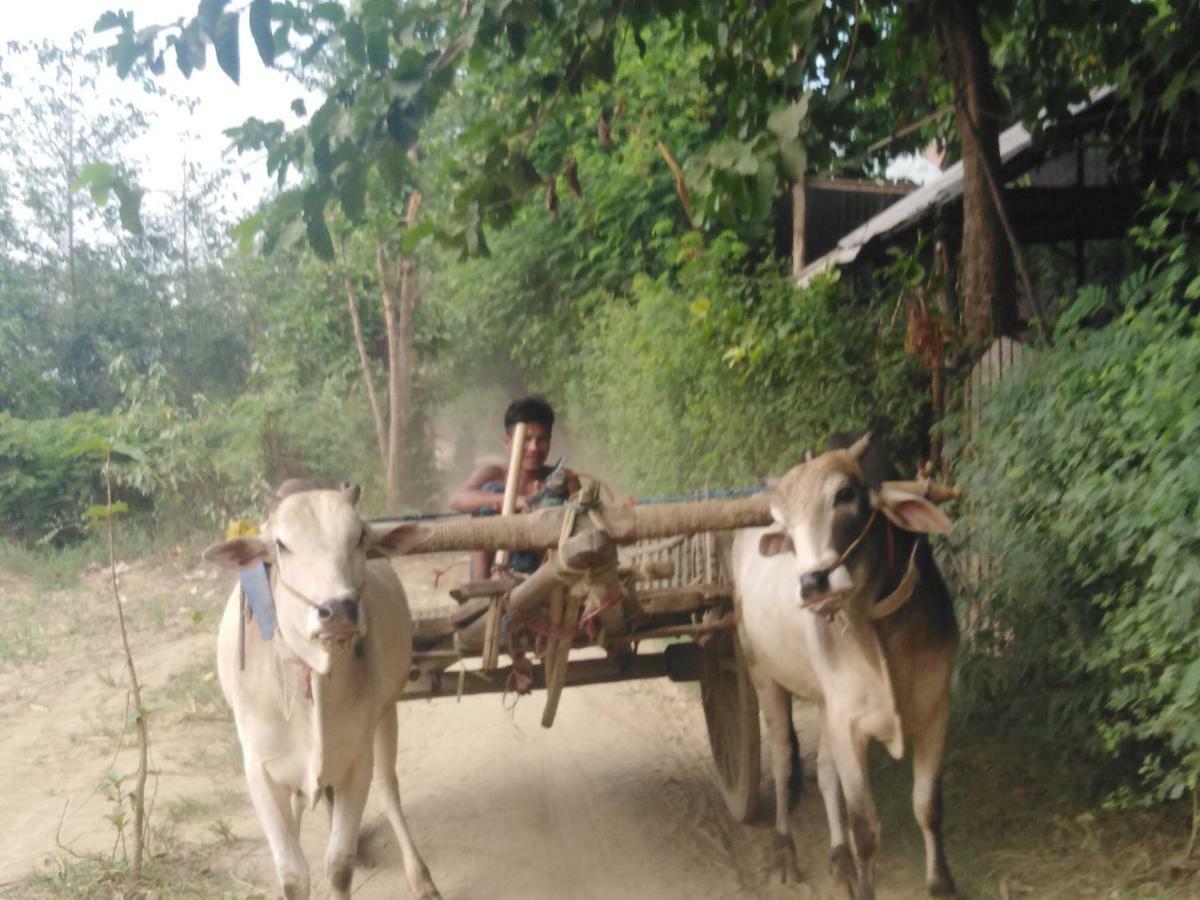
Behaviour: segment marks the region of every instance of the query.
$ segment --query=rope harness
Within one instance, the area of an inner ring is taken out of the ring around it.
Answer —
[[[919,581],[919,568],[916,561],[919,542],[914,541],[905,572],[898,585],[891,593],[875,602],[867,612],[867,620],[876,621],[888,617],[901,609],[911,598]],[[870,531],[878,516],[878,507],[874,507],[863,529],[831,565],[822,570],[827,574],[842,566],[860,546]],[[895,539],[892,522],[886,521],[886,546],[889,581],[893,574],[895,566]],[[831,620],[840,610],[840,605],[817,603],[810,606],[813,611]]]
[[[583,632],[591,643],[603,636],[603,628],[597,633],[596,622],[602,613],[622,603],[624,596],[619,589],[601,597],[596,587],[603,584],[619,567],[619,559],[615,557],[603,565],[591,568],[579,568],[568,565],[560,557],[555,564],[562,578],[570,582],[569,590],[582,584],[589,587],[585,606],[577,621],[569,625],[556,624],[543,617],[530,617],[517,621],[506,614],[503,624],[513,666],[505,690],[521,695],[532,691],[532,668],[524,656],[524,649],[515,646],[522,632],[534,637],[533,651],[543,655],[545,648],[539,641],[559,640],[571,643]],[[579,514],[586,513],[595,531],[612,535],[598,502],[572,500],[565,503],[558,544],[559,548],[573,535]]]
[[[305,700],[313,701],[312,670],[287,644],[287,639],[273,640],[279,633],[273,586],[282,585],[302,602],[311,608],[320,610],[322,606],[284,579],[282,566],[277,559],[273,565],[265,562],[239,573],[240,606],[238,646],[239,670],[244,671],[246,646],[245,635],[247,622],[253,618],[258,624],[261,637],[271,645],[272,667],[279,679],[284,721],[290,721],[296,698],[296,691],[288,688],[290,679],[286,677],[285,665],[292,661],[284,659],[281,643],[303,668]],[[359,604],[363,587],[354,587],[354,602]],[[361,652],[361,639],[355,646],[356,656]]]

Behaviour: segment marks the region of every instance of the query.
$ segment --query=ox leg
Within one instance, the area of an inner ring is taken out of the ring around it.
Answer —
[[[331,830],[326,856],[326,872],[329,879],[334,900],[349,900],[356,856],[358,836],[371,781],[371,760],[368,758],[357,763],[344,784],[334,791],[330,814]]]
[[[252,802],[269,844],[280,884],[285,900],[308,900],[311,888],[308,870],[299,841],[299,820],[293,813],[291,792],[271,779],[257,759],[247,756],[245,763],[246,778]]]
[[[829,733],[830,747],[847,806],[850,828],[858,865],[858,879],[857,900],[874,900],[874,875],[880,836],[880,824],[869,786],[867,759],[867,739],[856,733],[857,729],[848,723],[842,723],[840,728],[827,719],[826,728]]]
[[[293,827],[292,833],[296,840],[299,841],[302,819],[307,807],[305,796],[302,792],[294,791],[290,795],[290,805]]]
[[[775,865],[783,883],[801,881],[795,847],[789,824],[789,816],[792,798],[793,750],[793,728],[791,712],[791,695],[777,683],[768,679],[754,680],[760,706],[766,726],[768,747],[775,790]]]
[[[845,884],[852,897],[858,878],[854,861],[848,845],[845,803],[827,728],[822,727],[818,760],[818,781],[826,812],[831,841],[830,861],[831,871],[835,879]]]
[[[401,849],[404,869],[412,894],[420,900],[440,900],[440,896],[428,870],[413,841],[402,811],[396,771],[396,760],[398,731],[396,706],[390,703],[377,729],[374,740],[375,754],[375,772],[374,779],[380,793],[387,817],[395,832]]]
[[[933,896],[955,896],[957,891],[946,860],[942,832],[943,807],[941,766],[948,723],[948,704],[944,704],[927,727],[919,730],[913,737],[913,768],[914,782],[912,803],[915,817],[922,830],[925,843],[927,886]]]

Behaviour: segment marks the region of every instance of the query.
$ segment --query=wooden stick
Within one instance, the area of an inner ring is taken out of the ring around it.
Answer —
[[[584,570],[595,569],[616,560],[616,549],[611,535],[592,529],[586,530],[567,539],[557,553],[551,554],[551,558],[527,579],[515,588],[510,595],[509,608],[514,614],[530,612],[544,602],[552,589],[572,583],[579,578]]]
[[[555,630],[561,628],[565,609],[565,588],[560,587],[550,595],[549,603],[548,620]],[[553,637],[548,639],[542,658],[548,684],[553,682],[554,678],[553,672],[558,660],[558,655],[557,651],[558,639]]]
[[[717,621],[692,625],[673,626],[639,632],[627,633],[605,643],[617,643],[626,644],[632,641],[639,641],[648,639],[687,636],[698,636],[717,631],[729,630],[736,626],[736,620],[733,614],[729,613]]]
[[[703,583],[690,585],[669,587],[637,592],[635,596],[636,601],[645,615],[656,615],[677,614],[694,612],[732,598],[733,589],[731,585]]]
[[[566,672],[565,686],[582,686],[640,679],[667,677],[676,682],[699,680],[701,666],[699,646],[688,643],[671,644],[663,653],[643,653],[572,661]],[[505,691],[511,667],[505,666],[485,678],[475,669],[469,670],[460,692],[453,671],[443,678],[443,673],[428,671],[422,668],[400,697],[400,701],[496,693]],[[533,669],[533,689],[541,689],[546,687],[545,665],[535,665]]]
[[[501,511],[501,517],[511,517],[515,511],[520,478],[527,423],[517,422],[510,437],[510,457],[504,496]],[[502,597],[497,596],[490,599],[485,626],[482,656],[482,663],[485,670],[496,669],[499,660],[501,623],[504,603]],[[496,553],[494,563],[496,569],[507,565],[509,552],[508,548],[500,548]]]
[[[465,583],[454,588],[449,591],[451,597],[460,604],[472,599],[480,597],[490,597],[507,593],[521,583],[523,579],[514,576],[510,574],[485,581]]]
[[[514,427],[511,437],[510,457],[501,514],[504,517],[511,516],[515,511],[527,426],[526,422],[517,422]],[[507,562],[509,550],[501,548],[496,552],[495,563],[496,567],[504,566]]]
[[[650,559],[642,560],[620,567],[620,573],[622,577],[629,577],[636,581],[657,581],[672,578],[675,573],[674,563],[670,560]]]
[[[549,728],[553,725],[562,691],[565,684],[572,641],[566,638],[556,639],[554,650],[555,656],[553,668],[548,672],[547,683],[547,697],[542,719],[542,727]],[[580,598],[572,594],[566,597],[561,626],[567,632],[573,631],[578,620],[582,603]]]

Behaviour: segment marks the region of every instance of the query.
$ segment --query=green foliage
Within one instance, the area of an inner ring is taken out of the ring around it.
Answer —
[[[1082,290],[1057,324],[1055,351],[1040,353],[1003,381],[987,403],[985,420],[958,475],[975,503],[986,551],[1001,561],[982,619],[973,633],[967,683],[1021,717],[1039,723],[1083,764],[1107,760],[1121,801],[1176,798],[1200,784],[1200,610],[1195,603],[1200,584],[1200,462],[1195,451],[1200,432],[1200,269],[1197,265],[1200,192],[1194,168],[1191,182],[1152,194],[1149,222],[1132,235],[1146,262],[1111,293],[1095,286]]]
[[[81,450],[95,440],[106,438],[113,426],[111,418],[94,413],[83,413],[60,419],[24,420],[0,411],[0,524],[0,534],[26,545],[41,542],[61,543],[82,536],[85,529],[83,510],[103,501],[103,487],[98,460]]]
[[[693,237],[680,242],[678,270],[661,276],[636,278],[629,302],[608,303],[585,327],[580,368],[566,387],[573,417],[595,431],[613,451],[622,479],[635,491],[663,491],[751,483],[768,474],[780,474],[801,460],[805,449],[818,447],[832,431],[870,426],[890,436],[904,459],[916,459],[927,417],[927,393],[904,351],[902,327],[887,322],[888,309],[854,306],[841,284],[829,277],[799,291],[781,271],[746,269],[745,246],[730,236],[722,236],[705,248]]]
[[[366,496],[382,493],[370,477],[379,470],[364,402],[348,404],[345,384],[333,380],[311,387],[270,385],[227,402],[213,404],[198,396],[190,403],[179,403],[169,388],[163,367],[155,366],[142,376],[122,362],[120,375],[125,391],[125,406],[114,422],[120,445],[136,449],[117,467],[123,484],[154,498],[159,514],[171,519],[187,515],[197,528],[222,528],[231,518],[260,516],[268,492],[288,477],[303,477],[326,485],[348,480],[364,483]]]
[[[364,185],[377,176],[393,198],[404,194],[416,180],[410,149],[437,137],[426,130],[445,97],[471,82],[489,87],[493,102],[460,136],[485,151],[486,165],[462,168],[454,183],[441,237],[470,254],[486,252],[483,224],[503,224],[571,158],[608,141],[609,126],[626,102],[613,80],[625,56],[650,54],[665,25],[676,39],[700,52],[693,69],[694,83],[706,85],[711,102],[703,140],[684,158],[688,183],[680,188],[696,194],[692,221],[728,228],[742,215],[765,212],[782,183],[808,169],[866,172],[879,162],[877,140],[891,135],[891,149],[918,146],[926,132],[914,128],[896,137],[891,116],[898,107],[920,116],[931,101],[918,75],[937,62],[929,39],[906,28],[903,8],[864,9],[861,4],[794,0],[769,5],[668,0],[630,5],[615,1],[363,4],[350,8],[308,0],[277,0],[268,7],[250,6],[251,34],[264,59],[284,53],[303,70],[321,69],[328,98],[302,126],[289,132],[282,121],[250,120],[230,132],[240,151],[265,149],[268,169],[284,186],[289,171],[304,173],[304,184],[280,197],[276,217],[263,220],[269,243],[287,245],[305,236],[321,259],[333,259],[328,219],[337,207],[352,222],[360,218]],[[221,66],[237,81],[236,10],[205,16],[203,6],[195,19],[161,27],[136,28],[131,13],[105,13],[95,29],[114,32],[107,59],[123,77],[143,67],[160,73],[171,50],[182,73],[189,76],[206,43],[213,43]],[[578,99],[588,92],[604,92],[606,102],[585,128],[568,126]],[[554,133],[555,154],[546,155],[547,133]]]

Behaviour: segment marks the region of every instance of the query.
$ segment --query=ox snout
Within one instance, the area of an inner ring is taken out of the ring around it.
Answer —
[[[315,637],[324,641],[338,641],[357,636],[361,631],[361,620],[359,602],[353,596],[328,600],[320,604],[316,609],[317,629]]]
[[[798,581],[797,594],[800,605],[804,608],[817,614],[832,617],[840,608],[846,592],[853,586],[844,564],[831,571],[827,569],[816,569],[800,573]]]
[[[829,579],[829,574],[825,569],[802,573],[799,580],[801,600],[808,601],[820,595],[829,593],[830,588]]]

